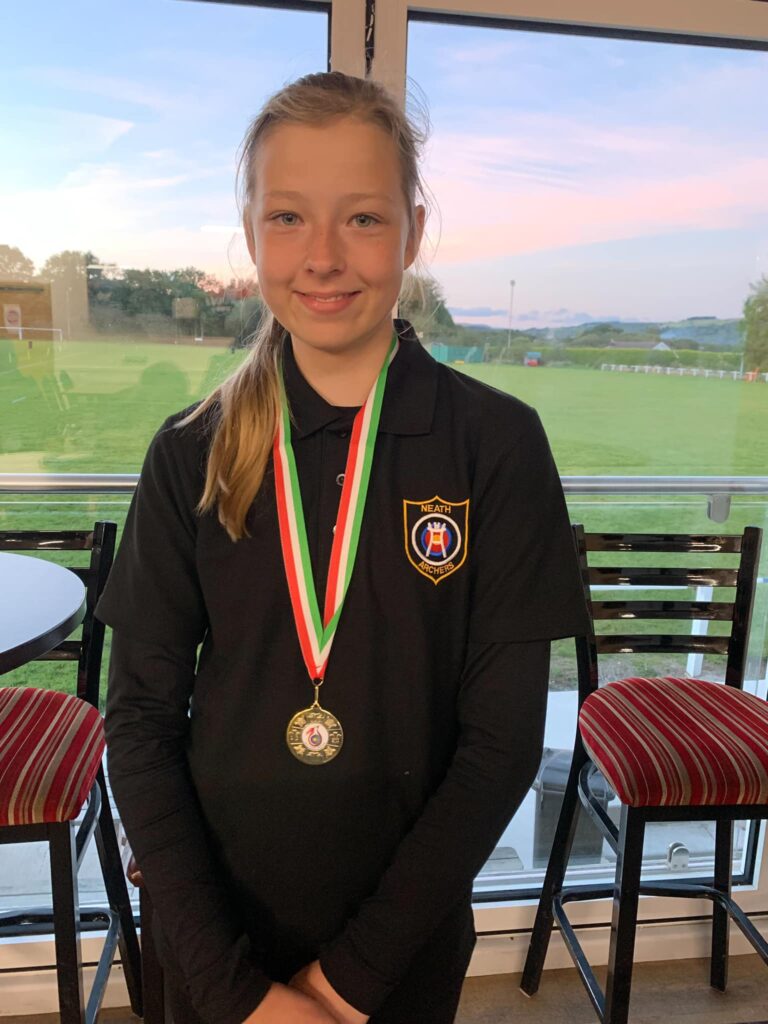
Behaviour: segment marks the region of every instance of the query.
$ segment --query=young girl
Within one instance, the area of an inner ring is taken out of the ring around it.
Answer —
[[[96,613],[114,629],[106,721],[111,781],[118,808],[156,910],[159,950],[171,980],[175,1024],[359,1024],[450,1024],[473,948],[472,884],[535,776],[541,753],[551,639],[584,631],[587,621],[561,486],[540,421],[529,405],[433,361],[406,320],[392,317],[407,268],[416,262],[426,214],[417,162],[423,138],[379,84],[334,72],[305,75],[270,98],[250,128],[243,147],[243,225],[268,313],[242,366],[204,401],[167,419],[149,446],[113,570]]]

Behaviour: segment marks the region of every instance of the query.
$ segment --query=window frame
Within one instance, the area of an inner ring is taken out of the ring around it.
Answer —
[[[309,0],[189,0],[193,2],[223,3],[291,10],[326,10],[329,14],[328,46],[329,68],[360,76],[366,75],[366,33],[371,30],[367,48],[373,47],[370,76],[386,85],[403,103],[407,71],[407,42],[409,19],[533,31],[596,35],[750,49],[768,50],[768,4],[756,2],[735,6],[731,0],[708,0],[707,4],[684,0],[672,5],[666,0],[581,0],[578,5],[566,0],[481,0],[469,6],[466,0],[424,0],[417,4],[401,0]],[[497,901],[479,900],[475,905],[475,923],[480,940],[469,973],[478,974],[520,970],[527,948],[527,936],[532,926],[538,899],[513,897]],[[650,901],[641,897],[638,923],[661,926],[660,930],[649,928],[650,941],[644,949],[639,928],[636,959],[663,959],[695,955],[705,950],[697,945],[700,927],[707,935],[711,914],[709,906],[682,900]],[[22,1003],[26,972],[52,966],[56,958],[52,941],[0,940],[10,966],[3,977],[9,1013]],[[768,859],[765,855],[765,828],[757,840],[758,870],[754,884],[739,888],[738,898],[745,911],[756,915],[764,924],[768,917]],[[604,937],[611,911],[610,900],[573,905],[573,923],[597,939],[594,962],[605,962]],[[44,981],[36,972],[36,988],[50,1004],[42,1009],[26,1006],[26,1012],[55,1009],[55,980],[50,969]],[[571,964],[556,938],[547,967]],[[668,923],[675,927],[667,933],[662,926]],[[124,991],[118,974],[114,982]],[[19,976],[16,987],[12,983],[16,971]],[[585,944],[591,956],[590,940]]]

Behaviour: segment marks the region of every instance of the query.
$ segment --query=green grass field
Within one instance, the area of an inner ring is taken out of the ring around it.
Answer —
[[[561,474],[758,475],[768,467],[768,386],[762,383],[688,377],[650,376],[580,369],[467,364],[457,369],[525,400],[541,413]],[[149,440],[165,416],[202,397],[240,361],[242,354],[203,346],[102,342],[66,342],[55,350],[53,343],[35,343],[31,352],[25,343],[0,341],[0,471],[113,472],[137,470]]]
[[[762,383],[687,377],[648,376],[581,369],[463,364],[457,369],[523,399],[538,410],[548,434],[561,475],[765,475],[768,470],[768,386]],[[27,343],[0,340],[0,472],[137,472],[150,439],[166,416],[203,396],[241,361],[243,354],[204,346],[144,344],[127,339],[122,342]],[[610,499],[571,495],[568,502],[573,521],[583,521],[588,529],[649,529],[705,532],[714,528],[734,532],[749,524],[768,526],[766,498],[735,498],[728,521],[721,526],[708,519],[705,496],[619,496]],[[86,526],[98,518],[114,519],[121,528],[128,505],[128,495],[5,495],[0,495],[0,530]],[[553,683],[561,689],[573,685],[572,641],[556,644],[553,662]],[[14,674],[14,682],[56,686],[62,667],[35,664]],[[767,602],[761,595],[756,612],[755,629],[765,642]],[[612,675],[628,670],[618,659],[607,665]],[[684,669],[684,659],[669,668]]]
[[[461,366],[464,372],[523,399],[537,409],[547,430],[561,475],[605,474],[634,475],[763,475],[768,467],[768,386],[762,383],[688,377],[658,376],[564,368],[481,366]]]

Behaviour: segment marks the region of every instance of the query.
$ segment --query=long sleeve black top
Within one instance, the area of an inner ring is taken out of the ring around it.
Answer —
[[[220,1024],[239,1024],[258,1004],[269,986],[318,956],[331,985],[353,1005],[370,1015],[396,987],[413,958],[457,901],[470,899],[472,883],[533,778],[541,751],[550,639],[580,632],[587,620],[559,479],[537,416],[526,405],[434,363],[402,321],[404,339],[390,371],[358,556],[323,689],[323,704],[342,720],[345,746],[329,764],[312,768],[295,761],[284,742],[290,715],[311,703],[312,691],[299,651],[284,576],[269,473],[249,515],[250,538],[233,545],[214,517],[196,517],[207,442],[202,424],[176,430],[169,419],[150,445],[108,587],[96,612],[115,629],[106,720],[110,777],[120,813],[157,909],[164,942],[185,975],[191,999],[201,1015]],[[323,591],[353,411],[332,408],[302,379],[286,342],[285,385],[297,422],[292,433],[318,593]],[[423,547],[418,526],[424,516],[447,525],[451,548],[443,562]]]

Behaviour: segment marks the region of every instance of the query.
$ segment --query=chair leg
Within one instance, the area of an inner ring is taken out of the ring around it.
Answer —
[[[141,954],[133,914],[118,846],[103,768],[100,767],[97,779],[101,794],[101,808],[95,838],[110,908],[118,915],[120,924],[118,944],[132,1011],[139,1017],[143,1017]]]
[[[520,986],[521,990],[529,996],[534,995],[538,989],[554,922],[553,899],[562,888],[579,818],[578,780],[580,771],[588,759],[578,738],[566,786],[533,928]]]
[[[608,970],[606,979],[604,1024],[627,1024],[628,1018],[642,861],[645,823],[642,812],[622,804],[619,842],[614,889]]]
[[[163,968],[158,957],[153,935],[152,922],[153,910],[151,900],[145,886],[140,891],[141,946],[144,1005],[144,1024],[167,1024],[164,976]]]
[[[710,977],[711,987],[724,992],[727,984],[728,964],[729,934],[730,919],[727,910],[715,901],[713,905],[713,920]],[[731,895],[733,820],[728,820],[716,821],[715,855],[713,888],[727,897]]]
[[[75,844],[75,829],[71,822],[53,824],[49,826],[49,845],[52,897],[60,1022],[64,1024],[85,1024],[85,1009],[78,895],[77,862]]]

